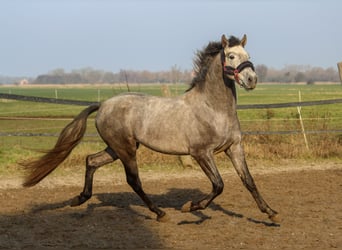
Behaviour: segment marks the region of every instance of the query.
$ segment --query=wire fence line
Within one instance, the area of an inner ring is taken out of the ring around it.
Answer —
[[[41,133],[21,132],[0,132],[0,137],[30,137],[58,137],[60,133]],[[302,130],[294,130],[290,131],[242,131],[243,136],[244,135],[285,135],[302,134]],[[308,134],[319,134],[338,133],[342,133],[342,129],[340,130],[306,130],[305,133]],[[98,137],[98,134],[92,133],[94,134],[86,134],[83,136],[88,137]]]
[[[40,102],[45,103],[56,104],[73,105],[84,106],[88,106],[97,103],[97,102],[82,101],[78,100],[59,99],[53,98],[39,97],[31,96],[27,96],[12,94],[0,93],[0,99],[4,99],[21,101]]]
[[[272,104],[252,104],[238,105],[237,108],[241,110],[252,109],[267,109],[297,107],[307,106],[324,105],[335,104],[342,103],[342,99],[331,99],[329,100],[308,101],[302,102],[274,103]],[[28,96],[12,94],[0,93],[0,99],[7,99],[12,100],[33,102],[37,102],[68,105],[87,106],[94,104],[99,102],[82,101],[78,100],[59,99],[42,97]],[[1,137],[11,136],[26,137],[57,137],[60,135],[57,133],[42,133],[22,132],[0,132]],[[242,131],[242,134],[247,135],[282,135],[297,134],[301,134],[304,132],[301,130],[290,130],[288,131]],[[342,133],[342,129],[336,129],[332,130],[313,130],[305,131],[306,134],[313,134],[336,133]],[[22,119],[26,119],[26,118],[16,117],[0,117],[0,120]],[[97,134],[86,134],[85,137],[97,137]],[[40,117],[38,118],[27,118],[31,120],[43,120],[45,119]],[[66,120],[68,119],[62,118],[56,118]],[[47,118],[47,119],[51,120],[51,118]]]
[[[26,96],[13,94],[0,93],[0,99],[5,99],[22,101],[39,102],[55,104],[73,105],[84,106],[88,106],[99,102],[94,102],[79,100],[75,100],[61,99],[41,97],[30,96]],[[262,104],[251,104],[237,105],[237,109],[262,109],[279,108],[283,108],[304,106],[326,105],[331,104],[342,103],[342,99],[331,99],[329,100],[308,101],[302,102],[292,102],[284,103]]]
[[[342,99],[333,99],[329,100],[321,100],[315,101],[295,102],[282,103],[266,104],[253,104],[241,105],[237,105],[237,109],[262,109],[279,108],[298,107],[308,106],[325,105],[331,104],[342,103]]]

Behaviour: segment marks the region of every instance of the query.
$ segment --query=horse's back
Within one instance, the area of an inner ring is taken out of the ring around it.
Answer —
[[[182,98],[168,98],[146,95],[138,93],[127,93],[109,99],[102,103],[96,118],[96,125],[101,136],[107,141],[117,140],[118,142],[122,139],[132,138],[148,147],[161,152],[175,154],[188,154],[188,138],[187,127],[191,119],[191,110]]]

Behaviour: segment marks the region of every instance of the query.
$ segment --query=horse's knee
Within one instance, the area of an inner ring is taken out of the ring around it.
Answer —
[[[92,157],[91,156],[87,156],[86,161],[86,181],[91,181],[92,183],[92,179],[95,172],[99,167],[100,166],[97,166],[94,162]]]
[[[96,169],[98,164],[97,165],[96,158],[94,155],[88,155],[86,158],[86,168],[87,170],[91,170]]]

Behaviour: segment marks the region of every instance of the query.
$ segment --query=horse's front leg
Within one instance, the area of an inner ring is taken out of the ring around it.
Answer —
[[[256,186],[252,176],[251,175],[248,168],[245,158],[244,152],[241,143],[239,142],[240,143],[233,144],[226,152],[226,153],[231,160],[234,166],[244,185],[250,192],[255,200],[259,208],[263,213],[267,213],[269,217],[272,221],[276,222],[276,218],[277,212],[270,208],[270,207],[263,199]]]
[[[132,188],[135,191],[148,207],[151,211],[157,214],[157,221],[164,222],[168,220],[168,217],[165,212],[158,208],[149,198],[144,191],[139,177],[137,164],[136,160],[136,156],[135,155],[130,158],[120,158],[125,168],[127,182]]]
[[[182,210],[182,212],[189,212],[201,209],[205,209],[211,202],[217,196],[222,193],[224,186],[224,184],[216,166],[213,158],[213,154],[209,152],[200,152],[200,153],[192,155],[193,157],[198,163],[207,176],[210,180],[212,184],[212,192],[201,200],[196,202],[194,202],[190,201],[183,205]]]

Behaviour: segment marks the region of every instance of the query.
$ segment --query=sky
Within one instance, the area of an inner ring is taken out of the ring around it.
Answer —
[[[342,0],[336,0],[167,0],[24,0],[0,0],[0,76],[21,76],[34,77],[61,68],[67,71],[89,67],[101,70],[117,72],[121,69],[130,70],[146,70],[153,71],[168,70],[175,65],[181,69],[191,70],[193,66],[193,59],[197,50],[201,49],[211,41],[219,41],[222,34],[241,37],[246,33],[248,38],[246,48],[251,57],[251,61],[256,65],[263,64],[268,67],[280,69],[288,65],[308,65],[326,68],[331,67],[336,68],[336,63],[342,60],[342,41],[341,22]]]

